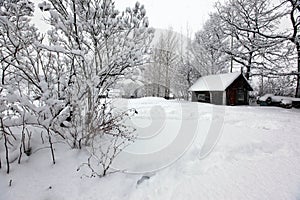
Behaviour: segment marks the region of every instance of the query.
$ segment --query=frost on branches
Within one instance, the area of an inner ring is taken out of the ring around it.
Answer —
[[[52,27],[46,36],[39,34],[37,29],[30,22],[35,6],[29,1],[23,1],[4,1],[0,11],[0,40],[1,46],[0,57],[1,61],[0,106],[0,161],[6,160],[7,171],[9,174],[9,153],[19,147],[19,164],[23,153],[34,147],[29,146],[31,138],[40,138],[50,148],[53,162],[55,164],[55,152],[53,146],[57,140],[63,140],[73,148],[89,147],[92,156],[99,158],[98,161],[103,164],[103,169],[97,173],[100,177],[106,174],[113,159],[124,147],[134,140],[134,129],[125,126],[124,122],[137,112],[133,110],[117,111],[106,98],[108,90],[120,78],[131,73],[137,67],[143,64],[149,52],[148,48],[153,36],[153,30],[148,28],[149,24],[144,6],[136,3],[134,7],[120,13],[115,7],[114,2],[108,0],[87,2],[82,0],[62,1],[52,0],[38,4],[39,9],[50,14],[48,21]],[[107,142],[111,145],[100,145]]]

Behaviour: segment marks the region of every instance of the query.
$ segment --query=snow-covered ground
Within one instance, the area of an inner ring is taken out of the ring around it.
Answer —
[[[136,200],[197,199],[231,199],[273,199],[300,199],[300,109],[285,109],[274,107],[265,107],[245,106],[227,107],[173,100],[166,100],[158,98],[141,98],[143,99],[116,100],[116,105],[125,108],[135,107],[139,113],[130,123],[137,127],[138,138],[136,143],[126,149],[112,166],[117,169],[126,169],[126,173],[114,173],[102,178],[86,178],[84,170],[76,171],[79,165],[85,161],[85,154],[77,150],[73,150],[59,143],[55,144],[55,151],[57,158],[57,165],[52,165],[49,149],[41,149],[22,161],[21,166],[13,162],[11,174],[5,175],[5,168],[0,170],[0,200],[98,200],[131,199]],[[140,179],[144,175],[149,176],[149,179]],[[13,186],[9,187],[10,179]]]

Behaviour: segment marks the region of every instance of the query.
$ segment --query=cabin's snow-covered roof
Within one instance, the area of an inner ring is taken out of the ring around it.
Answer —
[[[189,89],[189,91],[225,91],[227,87],[231,85],[241,74],[240,72],[236,72],[234,73],[230,73],[214,75],[204,76],[199,78]]]

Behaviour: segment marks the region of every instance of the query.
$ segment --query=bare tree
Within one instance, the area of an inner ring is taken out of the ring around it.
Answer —
[[[9,147],[16,146],[11,140],[20,141],[20,148],[19,163],[22,153],[28,153],[30,148],[31,128],[42,131],[48,139],[47,147],[51,150],[52,162],[56,163],[54,145],[57,139],[66,140],[73,148],[91,147],[94,141],[101,142],[103,138],[111,138],[113,145],[107,146],[120,152],[127,141],[132,142],[134,135],[132,129],[124,125],[124,121],[130,116],[133,110],[118,112],[114,110],[108,101],[102,97],[118,78],[128,75],[139,65],[143,64],[145,56],[148,52],[148,48],[152,38],[153,31],[149,27],[144,6],[138,3],[132,8],[128,8],[122,13],[115,9],[114,3],[110,0],[96,1],[53,1],[49,4],[45,2],[38,5],[41,10],[50,12],[49,22],[52,28],[48,32],[48,41],[44,40],[44,35],[39,34],[37,30],[30,22],[34,7],[30,1],[24,1],[4,2],[0,10],[0,42],[1,46],[0,57],[1,61],[0,106],[0,118],[1,122],[0,139],[7,150],[7,158],[9,154]],[[22,129],[19,139],[19,133],[16,138],[10,127]],[[116,153],[107,155],[115,157]],[[6,165],[9,169],[9,161]]]
[[[224,6],[219,5],[217,6],[220,19],[223,21],[224,33],[233,38],[233,46],[223,50],[228,54],[231,55],[234,61],[242,66],[246,67],[246,76],[248,79],[251,74],[251,69],[263,69],[267,73],[275,73],[278,69],[282,68],[282,64],[288,60],[287,56],[290,50],[282,51],[278,48],[282,41],[281,39],[268,39],[250,30],[259,30],[260,32],[269,33],[275,32],[282,16],[283,15],[272,13],[270,2],[268,1],[255,0],[251,1],[237,0],[239,1],[230,1]]]
[[[70,135],[78,136],[77,132],[81,133],[76,146],[81,146],[82,141],[86,145],[91,144],[91,140],[97,132],[99,124],[106,118],[102,115],[101,98],[120,76],[131,73],[133,69],[143,63],[144,55],[148,50],[148,46],[151,41],[152,30],[148,28],[148,20],[144,6],[136,3],[133,9],[128,8],[126,11],[121,13],[115,9],[114,3],[110,0],[86,2],[82,0],[62,1],[51,0],[52,5],[54,10],[50,12],[51,17],[50,22],[53,26],[50,35],[51,47],[42,46],[44,48],[56,52],[60,52],[64,54],[63,61],[68,68],[67,72],[69,76],[68,86],[64,94],[68,99],[72,112],[76,114],[72,121],[76,127],[80,127],[81,130],[73,130],[76,131]]]
[[[191,38],[189,27],[187,27],[186,36],[182,34],[180,35],[180,39],[179,58],[177,61],[174,82],[174,86],[176,93],[176,95],[185,99],[188,100],[189,96],[189,94],[188,90],[191,86],[201,75],[198,64],[195,60],[195,56],[193,53],[195,52],[193,48],[192,42],[193,42]]]
[[[174,75],[176,64],[178,60],[178,36],[171,28],[165,32],[162,32],[157,43],[153,45],[152,50],[152,56],[150,65],[147,67],[145,75],[149,77],[147,78],[150,83],[154,83],[157,87],[155,96],[163,96],[169,99],[170,93],[170,88],[172,87],[172,83]],[[160,91],[163,89],[165,91]]]
[[[228,60],[229,62],[228,56],[221,50],[228,46],[227,35],[222,31],[222,27],[220,27],[218,17],[216,14],[212,14],[209,20],[204,24],[203,30],[197,32],[194,40],[191,46],[191,51],[194,57],[193,61],[195,66],[198,70],[201,75],[206,75],[223,73],[228,70]]]
[[[52,120],[54,116],[50,117],[51,111],[50,107],[45,107],[52,103],[46,101],[51,100],[52,94],[47,92],[48,84],[50,81],[46,80],[52,78],[50,74],[52,70],[48,65],[41,60],[41,51],[35,44],[42,41],[43,37],[38,33],[36,28],[30,24],[30,18],[33,14],[34,9],[33,4],[29,1],[5,1],[2,5],[0,13],[0,39],[1,49],[0,53],[1,63],[1,69],[0,98],[1,104],[0,109],[1,129],[1,133],[4,137],[5,148],[8,156],[9,147],[13,148],[19,141],[20,149],[18,161],[20,164],[22,153],[30,155],[31,151],[30,143],[31,135],[27,128],[31,126],[47,126],[46,114],[49,110],[49,119]],[[11,129],[14,128],[21,128],[22,132],[21,137],[15,136]],[[38,107],[36,103],[37,100],[41,100]],[[47,62],[51,62],[50,58]],[[46,122],[41,124],[41,121]]]
[[[297,1],[291,0],[282,1],[276,5],[271,5],[269,1],[262,1],[258,0],[252,1],[236,0],[238,1],[230,1],[225,5],[221,5],[217,6],[220,18],[226,25],[225,32],[234,37],[234,47],[232,51],[226,50],[224,51],[233,56],[234,61],[247,68],[247,78],[250,74],[251,69],[259,69],[254,71],[253,75],[265,73],[262,75],[269,77],[276,76],[297,75],[297,85],[296,96],[299,96],[299,68],[300,64],[297,64],[297,73],[291,67],[293,64],[294,48],[298,53],[298,28],[299,24],[297,20],[299,8]],[[288,15],[292,25],[292,33],[285,31],[278,31],[280,23],[283,17]],[[297,54],[297,63],[300,63],[299,60],[300,54]]]
[[[50,10],[50,17],[49,21],[52,26],[49,37],[50,45],[41,45],[41,48],[56,53],[62,54],[60,62],[67,67],[63,68],[65,76],[61,96],[68,103],[64,109],[65,117],[62,116],[63,123],[56,127],[57,130],[67,130],[67,139],[73,147],[80,148],[83,146],[94,149],[89,152],[91,152],[94,157],[98,157],[107,167],[102,168],[104,176],[107,170],[116,154],[128,143],[132,142],[134,132],[123,124],[124,120],[129,116],[128,111],[118,112],[112,110],[112,105],[102,97],[107,95],[108,89],[112,88],[119,78],[132,74],[134,69],[144,63],[145,56],[148,52],[149,45],[152,39],[153,30],[148,27],[149,23],[144,6],[137,2],[133,8],[128,8],[122,12],[117,10],[113,1],[109,0],[97,1],[86,1],[82,0],[62,1],[51,0],[52,7]],[[102,146],[105,138],[110,138],[111,144]],[[108,149],[115,150],[115,153],[109,153],[103,157],[103,152],[111,151]],[[102,147],[101,151],[96,151],[96,143]],[[100,159],[106,159],[107,156],[112,160],[108,163]],[[106,146],[106,150],[102,149]]]

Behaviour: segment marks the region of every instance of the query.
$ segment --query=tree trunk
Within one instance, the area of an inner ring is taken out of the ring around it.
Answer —
[[[299,76],[300,70],[300,45],[297,41],[296,45],[297,49],[297,73],[298,71],[297,78],[297,84],[295,97],[298,97],[299,99],[300,95],[300,82],[299,78],[300,80],[300,74]]]
[[[53,164],[56,164],[55,158],[53,145],[50,133],[50,132],[49,128],[47,131],[48,135],[48,140],[50,145],[51,153]]]
[[[231,55],[230,58],[230,73],[234,72],[233,71],[233,55]],[[231,44],[230,51],[233,52],[233,33],[231,33]]]
[[[250,76],[250,71],[251,71],[249,66],[247,66],[246,79],[249,80]]]
[[[169,83],[168,85],[169,81],[169,67],[167,63],[166,68],[166,73],[165,88],[165,98],[169,98]]]
[[[9,174],[10,170],[9,155],[8,144],[7,146],[8,141],[6,133],[4,133],[4,142],[5,150],[6,160],[7,170],[7,174]]]
[[[248,63],[246,67],[247,70],[245,76],[248,81],[250,77],[251,68],[252,64],[253,52],[250,52],[249,54]]]

